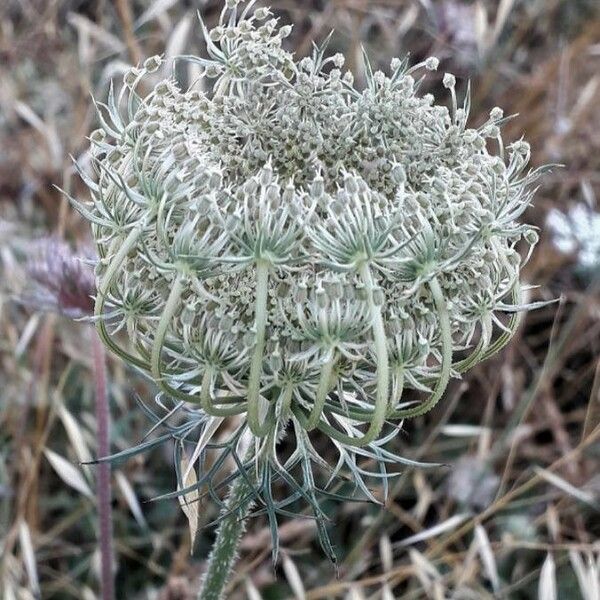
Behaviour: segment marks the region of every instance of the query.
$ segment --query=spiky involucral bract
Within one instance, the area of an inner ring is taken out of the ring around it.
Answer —
[[[200,431],[198,457],[213,447],[237,458],[236,477],[252,472],[258,501],[271,518],[297,500],[308,500],[320,518],[312,466],[327,466],[313,447],[309,432],[320,429],[334,444],[340,457],[331,477],[346,467],[361,490],[370,496],[357,457],[374,458],[385,483],[385,463],[405,462],[382,447],[396,433],[385,431],[386,423],[424,414],[440,399],[450,379],[492,354],[509,340],[518,322],[521,257],[514,246],[522,239],[532,248],[537,238],[532,228],[516,222],[531,202],[530,186],[540,172],[526,173],[530,148],[521,140],[505,149],[500,132],[504,114],[497,108],[479,129],[468,128],[469,96],[459,108],[452,74],[444,77],[452,108],[435,105],[431,95],[419,96],[415,73],[438,68],[434,57],[409,69],[405,60],[393,60],[389,75],[366,68],[367,86],[357,90],[340,54],[326,57],[324,46],[298,62],[281,45],[290,28],[279,26],[266,9],[243,10],[235,0],[225,9],[218,26],[205,34],[209,58],[180,57],[200,65],[205,83],[184,89],[172,78],[147,88],[162,60],[156,56],[127,74],[120,94],[99,107],[103,127],[90,136],[97,178],[87,179],[94,205],[79,208],[91,220],[100,255],[96,314],[103,339],[120,356],[153,376],[164,397],[189,416],[171,429],[181,441]],[[294,431],[295,452],[281,465],[276,446],[286,430]],[[234,435],[218,444],[209,434],[226,418],[238,419]],[[248,429],[257,448],[250,465],[240,460],[241,431]],[[276,478],[293,487],[289,498],[275,501],[270,492]],[[418,403],[406,402],[405,390],[418,390],[427,396]],[[125,329],[130,346],[119,344],[116,333]],[[217,485],[207,476],[199,484]]]

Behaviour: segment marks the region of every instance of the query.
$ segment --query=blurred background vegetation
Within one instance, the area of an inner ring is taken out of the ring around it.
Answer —
[[[562,211],[568,228],[573,207],[586,207],[577,224],[579,234],[600,240],[595,202],[600,192],[600,1],[592,0],[272,0],[273,12],[296,25],[290,41],[299,56],[335,28],[330,50],[345,52],[357,77],[362,73],[361,44],[385,68],[391,57],[410,54],[412,63],[436,54],[443,65],[424,87],[445,102],[441,80],[445,70],[457,74],[463,94],[470,79],[474,90],[472,123],[481,123],[494,105],[519,115],[504,128],[509,141],[523,136],[532,143],[534,167],[548,162],[565,165],[546,176],[528,220],[541,228],[541,241],[525,276],[539,286],[531,291],[531,300],[561,298],[560,302],[529,314],[521,331],[505,351],[456,382],[434,412],[409,424],[394,443],[405,457],[448,464],[447,468],[405,472],[395,479],[385,508],[362,503],[326,505],[340,562],[336,570],[320,552],[310,520],[289,520],[280,527],[285,558],[274,569],[270,562],[270,536],[264,520],[254,519],[246,535],[230,598],[277,599],[381,598],[597,600],[600,596],[600,428],[600,297],[596,283],[600,274],[600,242],[597,263],[580,268],[576,245],[561,254],[545,221],[552,211]],[[0,13],[0,598],[97,599],[99,570],[94,467],[80,465],[97,454],[89,326],[44,310],[48,302],[22,302],[30,285],[28,266],[37,241],[53,235],[81,250],[87,243],[88,229],[54,185],[86,199],[69,157],[83,158],[96,119],[89,95],[104,100],[110,80],[150,55],[203,52],[196,10],[211,22],[218,16],[221,0],[1,0]],[[200,530],[191,556],[189,524],[176,501],[148,502],[176,487],[172,450],[164,446],[112,469],[117,599],[193,599],[214,531],[203,527],[217,515],[209,499],[197,504]],[[134,398],[153,398],[152,386],[117,361],[108,361],[114,452],[141,441],[150,425]]]

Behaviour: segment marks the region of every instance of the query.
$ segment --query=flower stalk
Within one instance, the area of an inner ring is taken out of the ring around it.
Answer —
[[[222,600],[225,596],[226,587],[232,569],[237,556],[239,543],[245,531],[247,516],[253,502],[253,489],[251,481],[248,477],[240,475],[234,481],[230,487],[229,494],[222,512],[217,534],[208,562],[207,570],[202,582],[198,600]],[[253,451],[249,451],[247,457],[251,458]]]
[[[109,461],[97,465],[97,493],[99,524],[99,531],[101,600],[114,600],[113,548],[111,489],[111,466]],[[106,364],[106,355],[104,347],[95,329],[89,331],[92,350],[95,391],[95,411],[97,426],[98,453],[100,457],[110,456],[110,408],[107,387]]]
[[[248,387],[248,424],[253,434],[258,437],[264,437],[269,429],[269,422],[261,423],[259,414],[260,404],[260,379],[263,369],[263,360],[267,322],[268,317],[267,308],[268,299],[269,263],[264,260],[258,260],[256,264],[256,294],[255,317],[255,344],[251,360]]]

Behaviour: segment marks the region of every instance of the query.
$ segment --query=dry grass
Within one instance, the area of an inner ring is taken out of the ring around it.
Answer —
[[[231,592],[231,598],[414,598],[598,599],[599,595],[600,519],[600,296],[597,288],[581,280],[543,237],[526,277],[541,286],[531,293],[542,299],[561,297],[561,303],[532,313],[510,347],[457,383],[433,414],[410,425],[397,442],[407,457],[450,464],[446,469],[404,472],[395,482],[385,510],[362,503],[325,506],[335,524],[331,531],[341,559],[337,574],[316,547],[314,529],[303,521],[287,521],[280,531],[285,558],[275,570],[270,566],[270,538],[262,520],[251,523]],[[161,51],[170,56],[199,49],[199,33],[191,3],[156,0],[5,0],[0,8],[0,597],[5,598],[95,598],[98,588],[97,517],[93,498],[94,470],[78,465],[96,453],[91,370],[86,327],[49,314],[35,314],[12,301],[11,293],[23,283],[23,265],[31,240],[50,232],[74,241],[86,238],[86,228],[51,184],[80,194],[68,155],[80,156],[94,120],[88,94],[105,95],[110,76],[119,76],[127,63]],[[414,60],[433,53],[443,58],[443,67],[473,81],[475,122],[496,103],[521,115],[507,126],[510,138],[526,136],[533,146],[535,163],[558,162],[566,166],[546,177],[530,219],[542,227],[548,209],[580,201],[583,190],[600,198],[600,20],[597,0],[496,1],[426,0],[273,0],[274,8],[298,24],[292,42],[300,55],[335,26],[334,47],[347,51],[360,75],[359,46],[364,43],[379,61],[410,51]],[[118,598],[192,599],[213,532],[202,528],[192,558],[186,519],[175,502],[145,503],[176,486],[169,452],[158,451],[115,467],[113,479]],[[150,385],[116,362],[110,365],[114,451],[141,440],[148,424],[136,408],[134,396],[151,397]],[[201,526],[215,516],[208,502],[201,506]],[[218,2],[199,2],[209,19],[215,16]]]

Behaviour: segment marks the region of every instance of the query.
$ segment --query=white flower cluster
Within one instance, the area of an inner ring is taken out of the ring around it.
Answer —
[[[229,2],[217,27],[205,33],[209,58],[181,57],[201,64],[212,92],[181,89],[174,79],[163,80],[143,96],[139,85],[162,64],[157,56],[127,74],[120,95],[99,106],[102,128],[90,135],[98,179],[87,179],[94,205],[79,208],[91,220],[100,255],[96,312],[105,342],[131,363],[150,372],[166,395],[201,404],[207,415],[245,414],[253,434],[260,439],[292,419],[308,431],[317,427],[344,445],[367,446],[379,437],[386,420],[422,415],[439,400],[450,378],[492,354],[509,339],[518,319],[500,316],[518,310],[521,258],[515,247],[522,238],[532,248],[538,238],[531,227],[517,223],[531,201],[530,184],[540,173],[525,173],[531,151],[522,140],[505,148],[500,133],[504,113],[496,107],[481,128],[468,128],[469,98],[459,108],[452,74],[444,77],[452,108],[436,105],[431,95],[419,96],[415,73],[439,66],[434,57],[409,69],[405,61],[393,60],[389,75],[369,69],[366,89],[357,90],[340,54],[326,58],[324,46],[299,62],[281,46],[290,28],[279,26],[266,9],[242,10],[238,2]],[[402,398],[405,387],[429,393],[429,398],[408,408]],[[126,328],[132,348],[119,347],[114,334]]]
[[[276,532],[274,516],[301,499],[309,501],[315,514],[323,547],[333,555],[316,493],[342,498],[326,489],[342,468],[348,469],[357,488],[374,500],[365,479],[378,478],[387,490],[386,464],[415,464],[383,448],[398,431],[385,423],[423,415],[440,400],[450,379],[490,356],[509,341],[519,322],[522,259],[515,246],[523,240],[530,253],[538,238],[533,228],[518,222],[532,199],[531,185],[543,171],[528,172],[529,146],[521,140],[505,148],[500,131],[505,116],[497,107],[480,128],[468,128],[469,95],[459,107],[453,74],[443,78],[451,109],[434,104],[432,95],[418,95],[423,72],[439,67],[435,57],[409,68],[406,61],[393,59],[389,74],[372,70],[365,55],[367,86],[357,89],[341,55],[326,56],[326,43],[298,62],[281,44],[291,29],[279,26],[268,10],[235,0],[228,0],[217,28],[204,31],[208,55],[179,57],[201,65],[205,91],[182,87],[172,78],[148,88],[163,60],[155,56],[127,74],[118,96],[111,87],[107,103],[97,105],[102,127],[90,136],[96,178],[81,173],[92,194],[92,204],[74,203],[91,223],[99,254],[95,317],[103,341],[128,363],[150,374],[160,389],[158,400],[166,416],[147,411],[158,427],[183,414],[176,424],[168,425],[178,453],[197,433],[196,458],[213,449],[220,456],[193,488],[207,485],[213,498],[233,478],[245,477]],[[327,467],[308,434],[315,429],[327,435],[340,457],[336,467]],[[276,444],[289,429],[296,450],[281,463]],[[216,485],[216,472],[227,456],[234,457],[238,471]],[[227,441],[213,441],[222,419],[238,416]],[[273,499],[273,481],[282,480],[293,490],[287,499]],[[313,474],[313,465],[330,469],[330,480],[321,490]],[[165,436],[120,454],[126,457],[164,440]],[[255,443],[251,459],[245,458],[248,431]],[[361,458],[375,462],[373,471],[359,466]],[[178,473],[182,495],[186,477]],[[117,334],[127,332],[128,344]]]
[[[548,215],[547,222],[548,228],[552,234],[553,243],[560,252],[576,256],[577,268],[584,273],[591,273],[600,270],[600,213],[587,203],[574,204],[568,211],[564,212],[553,208]]]
[[[393,60],[389,74],[373,72],[366,57],[367,86],[357,90],[340,54],[326,57],[324,44],[298,63],[281,45],[290,28],[279,26],[268,10],[229,0],[216,29],[204,31],[209,57],[180,57],[201,65],[206,92],[183,88],[172,78],[146,89],[162,62],[157,56],[127,74],[118,97],[111,88],[107,104],[98,104],[102,127],[90,136],[97,177],[82,176],[92,192],[92,205],[74,203],[92,224],[100,258],[95,313],[102,340],[127,362],[151,374],[160,389],[159,402],[167,416],[146,411],[159,427],[179,415],[185,416],[169,428],[181,456],[183,445],[197,435],[195,457],[202,461],[210,449],[220,456],[192,489],[207,485],[213,498],[232,479],[245,477],[276,532],[274,516],[301,499],[311,503],[324,549],[333,554],[316,493],[342,498],[326,489],[342,468],[349,470],[357,488],[374,500],[365,479],[378,478],[387,490],[386,464],[415,464],[383,448],[398,431],[385,423],[423,415],[440,400],[450,380],[506,345],[519,322],[522,258],[515,248],[522,239],[530,252],[538,239],[534,229],[518,222],[532,199],[531,185],[543,171],[527,172],[530,149],[522,140],[505,148],[500,131],[504,116],[497,107],[479,128],[468,127],[469,95],[459,107],[453,75],[443,77],[451,108],[435,105],[432,95],[419,95],[420,72],[438,68],[435,57],[408,69],[407,61]],[[328,467],[308,434],[315,429],[325,434],[340,455],[336,467]],[[228,454],[235,459],[238,471],[216,485],[218,469]],[[236,415],[235,426],[227,441],[213,441],[222,420]],[[294,450],[284,462],[278,455],[277,443],[289,429]],[[284,481],[293,491],[287,499],[273,499],[273,481]],[[331,470],[330,480],[321,490],[311,470],[316,465]],[[165,436],[120,454],[126,457],[164,440]],[[255,451],[249,460],[243,447],[249,430]],[[375,462],[374,471],[358,466],[361,458]],[[129,347],[118,341],[121,329],[127,332]],[[187,493],[181,474],[179,494]]]

